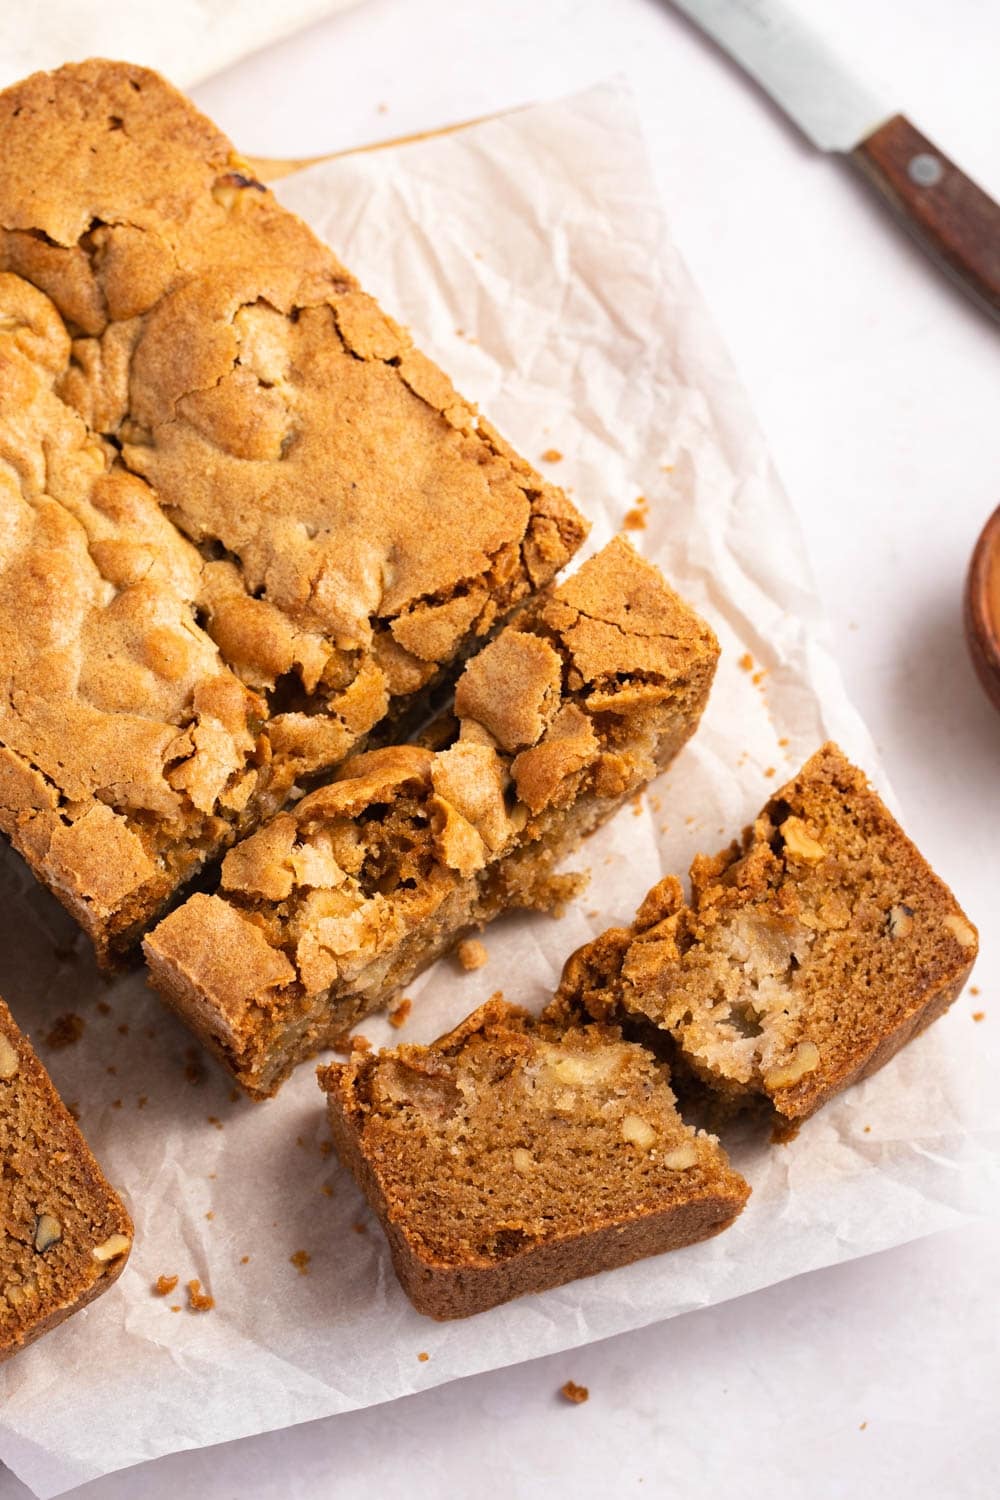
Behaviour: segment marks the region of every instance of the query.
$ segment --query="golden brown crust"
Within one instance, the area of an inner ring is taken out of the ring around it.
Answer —
[[[320,1070],[335,1146],[383,1223],[400,1283],[419,1311],[440,1319],[468,1316],[504,1301],[701,1240],[726,1228],[741,1210],[750,1191],[713,1138],[687,1128],[677,1113],[665,1071],[643,1047],[623,1041],[616,1029],[593,1025],[559,1030],[505,1004],[498,995],[430,1047],[402,1047]]]
[[[127,944],[185,878],[288,796],[294,781],[338,764],[380,721],[400,715],[569,559],[585,532],[575,508],[502,441],[306,227],[246,173],[225,137],[155,73],[99,60],[33,76],[0,96],[0,497],[9,519],[0,536],[1,745],[8,750],[0,824],[92,935],[101,953]]]
[[[454,944],[468,930],[515,906],[555,907],[567,897],[566,877],[553,876],[555,862],[670,761],[699,723],[719,652],[713,635],[624,540],[616,539],[549,597],[514,622],[467,667],[456,692],[457,717],[435,751],[414,745],[376,751],[349,760],[336,777],[233,849],[224,860],[220,890],[214,898],[195,897],[164,920],[145,942],[154,984],[216,1051],[250,1093],[272,1093],[293,1065],[348,1029],[363,1013],[387,1004],[422,966]],[[291,973],[285,986],[254,995],[241,958],[245,933],[256,956],[267,944]]]
[[[571,957],[564,971],[559,1004],[603,1019],[629,1017],[656,1025],[672,1039],[680,1062],[703,1084],[733,1105],[769,1104],[781,1131],[791,1131],[844,1088],[875,1071],[951,1005],[968,978],[977,950],[977,934],[946,886],[937,878],[859,771],[828,743],[769,802],[741,840],[713,858],[698,856],[693,863],[690,906],[675,879],[663,880],[649,893],[631,929],[612,930]]]
[[[125,1267],[134,1229],[125,1208],[107,1182],[26,1037],[19,1032],[4,1002],[0,999],[0,1171],[4,1190],[0,1202],[0,1362],[105,1291]]]

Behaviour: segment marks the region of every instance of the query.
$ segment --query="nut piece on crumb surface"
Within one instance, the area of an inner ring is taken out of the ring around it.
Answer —
[[[43,1253],[53,1245],[59,1243],[62,1237],[62,1226],[59,1220],[49,1213],[43,1212],[37,1216],[34,1233],[34,1247],[37,1252]]]
[[[19,1067],[19,1059],[17,1051],[5,1035],[0,1034],[0,1080],[9,1080],[17,1074]]]
[[[913,908],[903,903],[899,903],[891,908],[888,915],[887,924],[890,937],[895,941],[907,937],[913,929]]]
[[[527,1149],[519,1147],[512,1152],[512,1163],[516,1171],[523,1174],[533,1172],[535,1165],[535,1160]]]
[[[629,1113],[623,1117],[621,1131],[623,1139],[644,1151],[649,1151],[656,1139],[656,1132],[648,1122],[638,1115]]]
[[[960,916],[956,914],[947,914],[943,920],[944,926],[950,931],[961,946],[967,948],[976,946],[976,934],[970,925]]]
[[[581,1404],[589,1400],[589,1389],[569,1379],[560,1389],[559,1394],[567,1401],[573,1404]]]
[[[801,860],[806,863],[817,863],[825,857],[826,849],[810,835],[806,826],[801,818],[789,815],[780,826],[779,831],[784,841],[786,851],[792,858]]]
[[[694,1142],[689,1141],[662,1154],[661,1159],[662,1165],[672,1170],[683,1171],[698,1165],[698,1152]]]
[[[123,1234],[115,1233],[99,1245],[95,1246],[91,1252],[94,1259],[103,1263],[109,1262],[127,1253],[131,1247],[131,1240]]]
[[[815,1043],[810,1040],[804,1040],[799,1043],[786,1061],[771,1068],[763,1075],[764,1087],[770,1090],[792,1086],[818,1067],[820,1060],[820,1052]]]
[[[465,939],[457,946],[457,955],[461,966],[464,971],[470,972],[484,967],[488,961],[488,952],[484,944],[477,939]]]
[[[161,1274],[153,1284],[151,1289],[154,1295],[164,1297],[174,1290],[178,1283],[179,1278],[178,1275],[170,1275]]]
[[[214,1300],[209,1294],[202,1293],[200,1280],[192,1279],[187,1282],[188,1304],[189,1310],[193,1312],[204,1312],[212,1309],[215,1305]]]

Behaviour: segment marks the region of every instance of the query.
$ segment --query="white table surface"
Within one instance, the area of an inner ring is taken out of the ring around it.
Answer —
[[[962,1014],[983,1008],[982,1049],[1000,1066],[1000,720],[979,691],[966,658],[959,611],[963,574],[977,531],[1000,498],[1000,330],[966,304],[902,237],[846,170],[810,151],[765,99],[661,0],[365,0],[364,4],[228,71],[195,92],[246,153],[300,155],[364,143],[566,92],[620,72],[636,87],[673,232],[729,344],[804,525],[847,685],[873,730],[916,840],[951,882],[984,934],[975,996],[958,1001]],[[1000,1220],[992,1220],[777,1286],[750,1297],[580,1350],[444,1386],[397,1403],[146,1465],[72,1492],[83,1499],[297,1500],[377,1494],[381,1500],[443,1500],[496,1491],[520,1497],[653,1495],[694,1500],[739,1489],[775,1500],[974,1500],[1000,1491]],[[893,87],[901,108],[1000,198],[999,9],[992,0],[796,0]],[[815,1353],[808,1381],[790,1389],[783,1377],[785,1351],[806,1344]],[[573,1408],[555,1394],[568,1377],[591,1388],[589,1404]],[[30,1492],[2,1471],[0,1500],[20,1500]]]

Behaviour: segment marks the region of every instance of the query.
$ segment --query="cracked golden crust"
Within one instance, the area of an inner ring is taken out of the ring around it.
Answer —
[[[371,752],[348,760],[334,779],[235,847],[225,858],[218,894],[190,899],[155,928],[144,945],[155,985],[179,1009],[251,1092],[271,1093],[290,1067],[357,1016],[385,1004],[422,967],[475,926],[514,906],[555,906],[565,898],[565,878],[553,878],[554,863],[670,761],[698,724],[719,652],[714,636],[623,539],[616,539],[550,596],[525,612],[467,666],[456,691],[456,718],[436,751],[412,744]],[[262,940],[294,970],[294,978],[261,996],[250,993],[240,954],[246,941],[258,952]]]
[[[134,1229],[123,1205],[109,1185],[26,1037],[19,1031],[4,1002],[0,998],[0,1171],[4,1189],[0,1207],[0,1362],[106,1291],[125,1266]],[[47,1230],[44,1239],[38,1234],[43,1214]]]
[[[842,1089],[874,1072],[953,1003],[967,979],[977,952],[977,934],[952,895],[904,833],[862,774],[834,744],[826,744],[767,803],[741,840],[712,858],[698,855],[691,868],[692,900],[686,904],[679,883],[670,876],[651,890],[630,929],[612,929],[570,957],[564,971],[558,1005],[601,1019],[651,1022],[670,1035],[683,1068],[732,1106],[766,1103],[783,1129],[794,1129]]]
[[[510,449],[306,227],[246,173],[225,137],[155,73],[99,60],[32,77],[0,95],[0,482],[4,608],[19,628],[5,634],[0,670],[6,686],[0,740],[13,758],[2,825],[103,948],[127,941],[197,866],[284,798],[295,780],[334,766],[412,695],[427,690],[570,558],[585,530],[573,506]],[[111,857],[120,869],[115,882],[99,876]]]

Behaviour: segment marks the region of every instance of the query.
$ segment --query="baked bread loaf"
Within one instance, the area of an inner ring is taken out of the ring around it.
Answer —
[[[826,744],[768,802],[742,839],[714,858],[697,857],[691,868],[692,897],[686,904],[678,881],[669,877],[651,890],[630,929],[611,929],[569,958],[557,998],[568,1014],[581,1011],[604,1021],[651,1023],[672,1040],[674,1061],[733,1107],[762,1104],[773,1114],[779,1134],[789,1134],[839,1091],[876,1071],[953,1003],[969,976],[977,951],[977,934],[966,916],[859,771],[834,744]]]
[[[584,565],[547,600],[515,620],[467,666],[457,686],[455,712],[429,733],[438,750],[412,745],[378,750],[349,761],[334,780],[271,821],[225,856],[219,893],[195,895],[160,922],[144,943],[153,984],[252,1095],[272,1094],[296,1063],[340,1039],[361,1016],[388,1003],[418,972],[472,928],[513,907],[557,908],[579,882],[553,873],[558,861],[671,761],[699,723],[714,673],[719,648],[711,631],[621,538]]]
[[[333,767],[377,732],[395,735],[514,608],[547,584],[574,552],[586,530],[572,504],[509,448],[304,225],[251,176],[225,136],[160,77],[130,64],[93,61],[31,77],[0,95],[0,549],[0,826],[92,937],[103,962],[130,946],[181,885],[307,779]]]
[[[320,1069],[335,1146],[383,1224],[399,1281],[417,1309],[439,1320],[467,1316],[511,1299],[704,1239],[729,1227],[750,1193],[714,1138],[687,1128],[676,1111],[665,1068],[642,1046],[624,1041],[614,1027],[591,1025],[565,1030],[536,1022],[496,997],[430,1047],[406,1046]]]
[[[122,1271],[131,1249],[133,1228],[129,1215],[101,1172],[79,1130],[25,1036],[18,1029],[4,1001],[0,1004],[0,1362],[103,1293]]]

